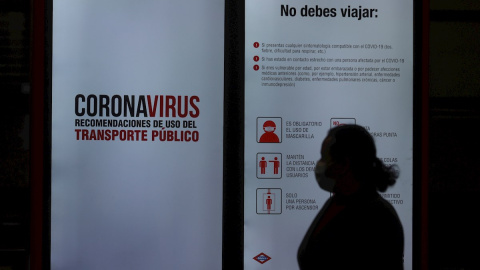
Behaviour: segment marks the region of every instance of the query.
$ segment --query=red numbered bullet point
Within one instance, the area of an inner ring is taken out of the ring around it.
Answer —
[[[254,65],[253,68],[256,72],[257,71],[259,70],[259,66],[258,65]]]
[[[259,61],[259,56],[254,56],[253,59],[256,63],[257,62]]]
[[[256,48],[258,48],[259,47],[259,43],[258,42],[254,42],[253,46]]]

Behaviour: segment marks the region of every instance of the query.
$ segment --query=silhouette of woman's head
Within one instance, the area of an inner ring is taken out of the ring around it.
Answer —
[[[366,129],[361,126],[355,125],[343,125],[332,128],[328,133],[327,137],[331,141],[328,152],[333,163],[340,164],[348,164],[350,170],[356,180],[366,187],[376,188],[380,191],[384,191],[390,186],[395,184],[398,174],[396,167],[387,166],[376,156],[377,152],[374,140],[370,133]]]

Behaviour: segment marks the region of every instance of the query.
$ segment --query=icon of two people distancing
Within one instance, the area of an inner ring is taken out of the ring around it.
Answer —
[[[276,178],[278,179],[282,177],[282,153],[257,153],[257,178],[273,179]]]

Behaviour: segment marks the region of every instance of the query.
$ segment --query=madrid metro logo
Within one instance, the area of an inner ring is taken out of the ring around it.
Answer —
[[[262,264],[263,264],[271,259],[271,257],[270,257],[264,253],[263,252],[259,254],[253,258],[253,259]]]

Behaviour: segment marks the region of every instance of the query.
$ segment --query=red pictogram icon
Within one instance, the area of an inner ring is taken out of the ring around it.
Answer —
[[[268,142],[273,143],[277,143],[280,141],[279,140],[278,136],[274,133],[276,129],[276,125],[273,121],[269,120],[263,124],[263,129],[265,133],[260,137],[260,141],[258,141],[263,143]]]
[[[282,154],[273,152],[261,152],[256,154],[256,163],[257,167],[256,172],[257,178],[262,179],[260,178],[267,179],[278,179],[282,178]]]
[[[274,158],[273,162],[271,159],[269,162],[273,163],[274,173],[275,175],[279,173],[278,170],[278,169],[280,166],[280,160],[279,162],[277,157],[274,157]]]
[[[265,174],[266,173],[267,161],[265,161],[265,157],[262,157],[260,163],[259,161],[259,166],[261,170],[261,174]]]
[[[282,192],[280,188],[257,188],[257,214],[264,214],[268,215],[277,214],[282,214]]]

